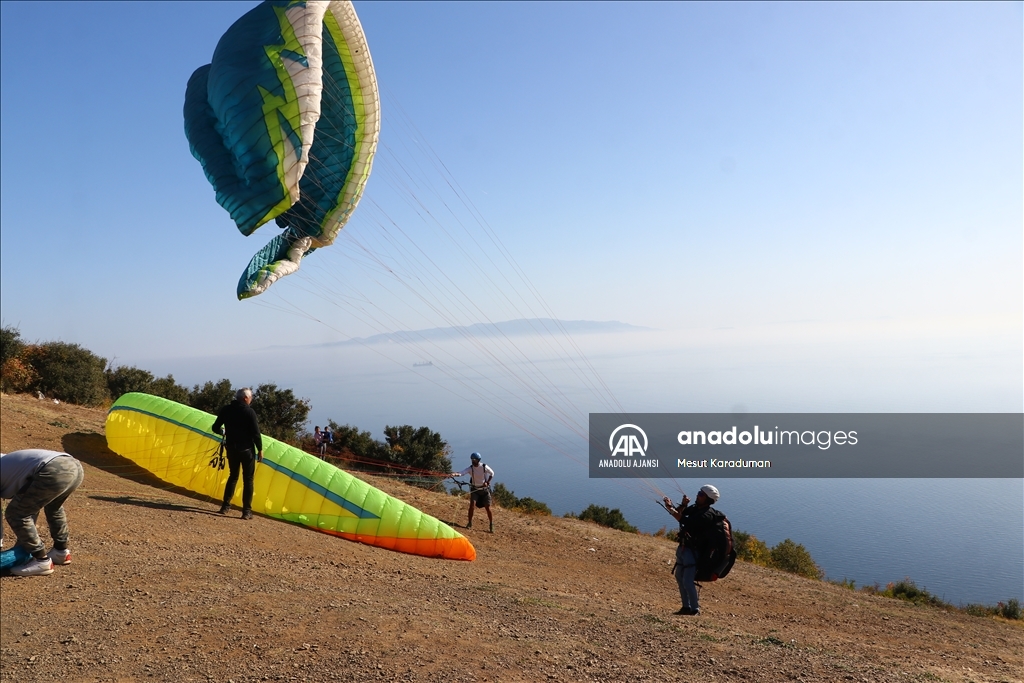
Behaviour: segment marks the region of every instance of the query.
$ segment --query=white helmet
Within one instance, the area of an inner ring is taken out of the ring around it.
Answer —
[[[702,486],[700,490],[702,492],[713,502],[717,502],[720,498],[720,494],[718,490],[714,485],[707,484]]]

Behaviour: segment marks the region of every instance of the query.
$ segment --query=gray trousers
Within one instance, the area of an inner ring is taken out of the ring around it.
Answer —
[[[66,549],[68,542],[69,532],[63,503],[83,482],[84,473],[81,463],[71,456],[59,456],[50,461],[34,474],[28,486],[12,498],[6,509],[5,518],[20,546],[33,555],[46,549],[37,532],[36,521],[40,510],[44,511],[55,549]]]

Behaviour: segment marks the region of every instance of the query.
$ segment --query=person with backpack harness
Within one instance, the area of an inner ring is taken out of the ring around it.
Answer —
[[[679,507],[674,507],[668,498],[664,497],[664,507],[679,523],[679,545],[676,552],[676,563],[673,570],[680,592],[683,607],[675,614],[696,616],[700,613],[696,581],[713,581],[728,574],[735,559],[735,553],[732,547],[730,526],[726,517],[710,506],[719,500],[720,494],[716,487],[708,484],[701,487],[694,504],[690,506],[688,497],[684,494]]]
[[[489,519],[489,531],[493,534],[493,518],[490,506],[491,499],[490,485],[495,473],[492,468],[482,463],[480,453],[475,452],[471,454],[471,466],[459,472],[449,473],[453,477],[470,475],[470,491],[467,528],[472,528],[472,523],[474,511],[474,506],[484,508]]]
[[[218,514],[227,514],[230,509],[230,502],[234,495],[240,471],[242,475],[243,485],[242,502],[243,506],[242,519],[252,520],[252,501],[254,493],[254,479],[256,463],[263,461],[263,444],[257,417],[251,406],[253,394],[250,388],[242,388],[237,391],[234,401],[220,409],[211,430],[215,434],[225,434],[223,442],[227,456],[229,475],[225,485],[223,503]]]

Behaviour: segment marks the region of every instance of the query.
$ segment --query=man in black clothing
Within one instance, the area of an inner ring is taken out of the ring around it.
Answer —
[[[679,538],[680,543],[676,555],[676,564],[673,571],[677,581],[683,606],[676,614],[685,615],[699,615],[698,595],[695,583],[698,559],[709,550],[708,545],[715,522],[714,512],[710,506],[720,498],[719,490],[711,485],[705,485],[699,491],[694,505],[689,505],[689,498],[684,495],[678,508],[673,506],[668,498],[664,498],[665,508],[680,523]]]
[[[263,460],[262,438],[256,414],[250,406],[252,399],[252,391],[248,388],[238,389],[235,401],[219,410],[212,429],[217,434],[225,433],[224,443],[229,467],[229,476],[226,483],[220,514],[226,514],[230,508],[229,504],[234,494],[240,470],[243,478],[242,502],[243,506],[242,519],[253,519],[251,510],[254,486],[255,464]]]

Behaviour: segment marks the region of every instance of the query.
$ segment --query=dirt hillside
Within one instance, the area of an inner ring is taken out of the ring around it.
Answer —
[[[68,502],[74,563],[46,577],[0,578],[0,681],[380,681],[1021,681],[1024,677],[1024,627],[1019,623],[919,607],[741,563],[727,579],[702,589],[700,617],[673,616],[680,599],[670,573],[675,546],[663,540],[622,533],[576,520],[527,516],[497,509],[495,534],[465,529],[479,555],[473,563],[425,559],[368,547],[262,517],[249,521],[216,515],[217,503],[172,490],[105,448],[104,411],[4,395],[0,399],[0,447],[4,452],[35,446],[68,451],[85,463],[85,483]],[[446,521],[465,522],[463,501],[367,476],[374,485]]]

